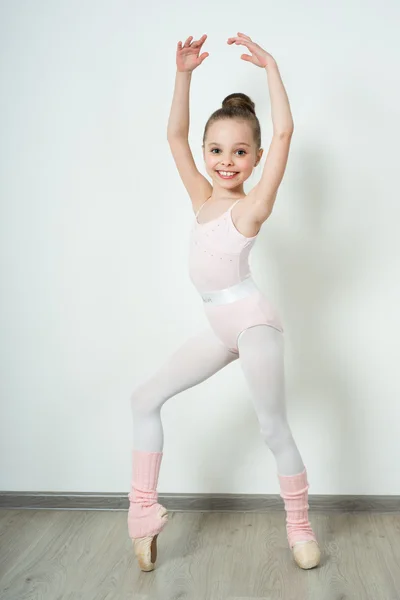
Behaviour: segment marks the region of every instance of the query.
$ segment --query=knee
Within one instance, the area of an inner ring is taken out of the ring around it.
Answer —
[[[142,414],[149,410],[149,405],[150,405],[149,401],[151,397],[146,385],[142,385],[134,390],[130,397],[130,404],[133,414]]]
[[[150,413],[164,402],[164,399],[160,393],[149,383],[145,383],[134,390],[130,397],[130,402],[132,413],[136,415],[142,415]]]
[[[292,439],[292,433],[286,419],[276,418],[278,419],[269,419],[267,423],[261,423],[260,433],[264,441],[271,450],[272,451],[278,451],[287,444],[288,441]]]

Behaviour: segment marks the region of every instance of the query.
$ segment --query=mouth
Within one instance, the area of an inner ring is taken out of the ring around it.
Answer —
[[[226,180],[233,179],[238,173],[239,172],[227,171],[219,170],[221,171],[216,170],[218,171],[216,171],[221,178]]]

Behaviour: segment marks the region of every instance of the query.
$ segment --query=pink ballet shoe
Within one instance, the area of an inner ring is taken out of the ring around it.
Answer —
[[[293,556],[295,561],[300,568],[305,569],[310,569],[316,567],[320,563],[321,555],[320,549],[317,542],[312,540],[310,541],[300,542],[295,544],[292,549]]]
[[[133,547],[140,569],[145,572],[149,572],[154,570],[157,557],[157,540],[159,533],[153,536],[147,536],[140,538],[132,538]],[[164,527],[168,519],[168,514],[165,508],[160,505],[159,517],[162,521]]]

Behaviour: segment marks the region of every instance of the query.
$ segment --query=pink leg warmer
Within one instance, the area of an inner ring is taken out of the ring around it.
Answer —
[[[135,539],[149,536],[153,536],[161,532],[167,521],[167,516],[162,516],[167,510],[158,503],[157,484],[163,452],[143,452],[134,450],[132,454],[133,470],[131,487],[131,491],[128,496],[130,501],[128,513],[128,529],[130,538]]]
[[[287,515],[286,522],[287,535],[290,548],[292,548],[296,543],[308,541],[317,541],[308,518],[308,486],[306,467],[302,472],[296,475],[286,476],[278,475],[281,491],[280,495],[284,500],[285,507]]]

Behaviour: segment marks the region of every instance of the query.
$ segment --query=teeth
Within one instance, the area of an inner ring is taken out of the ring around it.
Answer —
[[[223,171],[219,171],[219,173],[220,173],[224,176],[228,176],[233,175],[237,172],[229,172]]]

